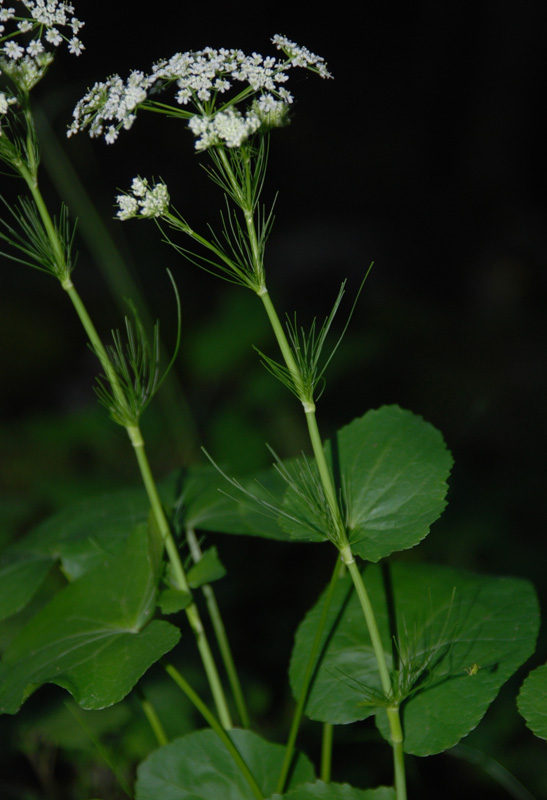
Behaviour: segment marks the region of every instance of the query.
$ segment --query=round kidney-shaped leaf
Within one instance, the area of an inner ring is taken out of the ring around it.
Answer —
[[[256,796],[228,748],[212,730],[203,730],[190,733],[158,749],[139,766],[136,787],[136,800],[230,800],[256,800]],[[228,734],[248,767],[264,798],[268,797],[274,792],[282,766],[285,750],[283,746],[269,743],[251,731],[235,729]],[[291,785],[314,781],[314,768],[305,756],[298,755],[291,777]]]
[[[413,547],[427,535],[432,524],[441,514],[445,506],[446,483],[452,464],[452,459],[440,433],[422,418],[396,406],[386,406],[369,412],[338,431],[325,448],[335,481],[346,506],[347,534],[353,551],[364,559],[375,562],[393,552]],[[290,517],[280,523],[296,538],[318,540],[321,523],[321,510],[312,506],[307,499],[310,493],[288,489],[284,509]],[[309,475],[308,483],[318,483],[318,477],[314,476],[315,462],[311,462],[299,471]],[[324,527],[323,538],[328,538],[329,531]]]
[[[364,579],[376,617],[388,665],[392,670],[394,690],[401,704],[405,751],[417,755],[438,753],[454,745],[477,725],[502,685],[533,652],[539,625],[539,611],[534,589],[528,582],[520,579],[487,577],[461,571],[427,565],[394,564],[390,569],[372,565],[364,571]],[[389,740],[389,732],[373,650],[360,607],[348,576],[339,581],[328,615],[319,662],[306,707],[306,714],[313,719],[339,724],[356,721],[375,713],[380,730]],[[295,697],[299,695],[324,601],[323,596],[304,620],[297,633],[290,669],[291,684]]]

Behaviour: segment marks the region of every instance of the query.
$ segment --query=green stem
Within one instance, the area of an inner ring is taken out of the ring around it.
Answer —
[[[139,426],[128,426],[127,431],[131,440],[154,517],[166,548],[173,572],[174,579],[179,589],[192,596],[177,547],[171,533],[148,461],[141,432]],[[228,729],[232,727],[232,722],[225,695],[203,625],[196,605],[193,601],[185,610],[189,622],[194,634],[218,713],[223,726]]]
[[[54,253],[57,264],[57,275],[63,288],[67,293],[84,328],[94,351],[99,359],[118,401],[125,405],[125,397],[118,380],[116,372],[112,367],[111,362],[93,323],[70,278],[69,270],[61,242],[39,188],[37,180],[23,162],[19,166],[20,175],[24,178],[31,193]]]
[[[21,175],[28,185],[50,241],[58,260],[58,274],[63,288],[67,293],[95,352],[99,359],[118,402],[123,407],[127,405],[127,400],[107,352],[83,303],[70,278],[64,259],[63,249],[37,183],[24,163],[20,168]],[[126,430],[133,446],[143,481],[155,520],[163,540],[177,586],[191,596],[191,591],[157,491],[144,446],[144,441],[138,425],[126,425]],[[187,617],[194,633],[221,722],[227,729],[232,727],[231,717],[218,673],[196,605],[192,602],[186,609]]]
[[[167,745],[169,741],[162,724],[151,702],[141,695],[140,700],[141,706],[146,717],[155,736],[159,746]]]
[[[99,360],[117,401],[122,407],[127,405],[126,398],[118,379],[117,373],[113,368],[107,352],[85,307],[70,277],[61,282],[62,287],[67,293],[71,301],[83,327],[88,337],[92,348]]]
[[[348,544],[337,498],[330,470],[327,464],[317,424],[314,404],[302,398],[301,399],[306,418],[310,440],[316,461],[322,485],[332,518],[336,539],[336,544],[340,549]],[[287,338],[269,294],[266,290],[260,297],[262,301],[286,365],[293,376],[293,385],[298,386],[300,373]]]
[[[344,562],[348,569],[367,624],[379,671],[385,697],[389,701],[393,693],[392,685],[385,654],[380,635],[370,600],[361,574],[354,559],[349,544],[341,553]],[[390,730],[394,765],[395,785],[397,800],[406,800],[406,787],[403,742],[403,735],[398,704],[387,707],[387,713]]]
[[[243,775],[255,797],[258,800],[263,800],[263,795],[254,777],[250,771],[248,766],[232,741],[230,737],[206,705],[174,666],[167,663],[164,667],[167,673],[185,694],[206,721],[215,732],[230,753]]]
[[[45,228],[49,240],[53,248],[57,265],[57,275],[61,281],[69,279],[69,271],[65,259],[65,255],[58,235],[50,215],[38,186],[38,182],[36,176],[32,174],[24,162],[20,162],[18,165],[19,172],[25,181],[30,191]]]
[[[259,296],[263,304],[269,320],[283,357],[288,368],[292,375],[297,379],[300,373],[284,330],[267,289],[265,289]]]
[[[316,419],[315,408],[305,408],[305,414],[311,443],[323,488],[331,514],[334,527],[336,534],[336,543],[339,549],[348,545],[344,524],[341,515],[340,508],[330,470],[327,463]]]
[[[384,649],[381,640],[379,631],[370,600],[361,575],[349,546],[341,552],[342,558],[351,576],[356,593],[366,621],[379,670],[383,690],[388,701],[392,693],[392,686]]]
[[[247,152],[245,163],[245,186],[243,191],[232,169],[224,148],[219,148],[218,153],[233,191],[234,199],[243,212],[251,249],[252,270],[256,281],[256,291],[260,294],[266,290],[264,266],[262,262],[254,217],[255,203],[253,196],[252,184],[249,167],[250,157]]]
[[[322,747],[321,754],[321,778],[325,783],[329,783],[331,779],[332,756],[333,738],[333,732],[334,728],[332,724],[328,723],[323,723]]]
[[[388,720],[389,720],[392,743],[395,781],[395,788],[397,800],[407,800],[406,783],[403,744],[403,734],[398,707],[392,707],[387,709]]]
[[[385,696],[389,699],[392,695],[392,686],[386,659],[373,609],[361,575],[358,569],[348,541],[331,473],[326,460],[316,419],[314,404],[301,398],[308,426],[308,430],[322,485],[332,518],[335,541],[344,562],[348,568],[361,606],[370,635]],[[402,732],[398,707],[388,708],[388,713],[392,742],[397,800],[406,800],[406,789],[404,771],[404,757],[402,747]],[[297,386],[299,372],[284,330],[267,291],[260,295],[287,367],[296,378],[295,386]]]
[[[250,728],[250,720],[246,704],[223,621],[213,588],[208,583],[200,587],[205,597],[211,621],[231,689],[242,726],[246,728]],[[196,564],[202,557],[202,553],[193,528],[188,528],[186,532],[189,549]]]
[[[152,329],[153,324],[142,289],[130,273],[129,265],[122,256],[116,243],[113,228],[107,226],[91,199],[85,185],[72,165],[63,143],[53,130],[46,114],[36,104],[33,108],[33,117],[37,124],[41,146],[41,162],[59,196],[64,197],[67,205],[78,219],[78,237],[84,240],[94,262],[99,269],[118,307],[124,315],[127,311],[127,305],[123,298],[131,297],[137,308],[146,329]],[[192,454],[198,450],[196,428],[187,400],[175,372],[171,371],[164,382],[156,401],[161,405],[171,439],[174,443],[181,461],[192,460]]]
[[[301,723],[311,684],[317,665],[317,660],[323,636],[329,610],[332,603],[335,588],[343,568],[343,562],[337,557],[335,566],[327,590],[319,622],[310,652],[302,685],[295,710],[287,743],[285,749],[285,755],[277,785],[276,791],[279,795],[283,793],[292,762],[299,728]]]

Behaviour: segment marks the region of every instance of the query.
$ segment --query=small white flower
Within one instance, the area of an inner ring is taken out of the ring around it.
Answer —
[[[72,17],[70,24],[70,26],[74,35],[77,35],[79,31],[83,27],[85,23],[79,20],[74,17]]]
[[[113,144],[116,140],[118,138],[119,132],[115,127],[111,125],[107,130],[105,136],[105,140],[107,144]]]
[[[7,8],[5,9],[0,9],[0,21],[2,22],[6,22],[13,18],[15,15],[15,9],[13,8]]]
[[[26,51],[30,56],[35,57],[39,55],[40,53],[44,52],[44,48],[42,42],[38,40],[33,40],[27,45]]]
[[[52,27],[52,28],[47,29],[45,36],[46,40],[55,47],[58,47],[62,42],[62,36],[56,28]]]
[[[155,218],[167,213],[170,202],[170,198],[167,187],[164,183],[158,183],[151,188],[147,179],[135,177],[131,185],[131,194],[118,195],[116,199],[119,208],[117,215],[119,219],[126,220],[137,216]]]
[[[33,26],[31,20],[27,19],[26,19],[19,21],[17,24],[17,28],[23,33],[25,33],[31,30]]]
[[[81,41],[75,36],[70,39],[69,44],[69,52],[77,56],[81,54],[85,48]]]
[[[13,60],[17,60],[21,58],[24,54],[24,49],[13,41],[9,41],[3,46],[3,51],[7,57]]]

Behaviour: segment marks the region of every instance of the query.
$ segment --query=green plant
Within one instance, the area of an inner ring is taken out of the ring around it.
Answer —
[[[73,282],[75,229],[63,204],[57,216],[50,213],[39,187],[39,151],[29,93],[51,61],[43,42],[56,46],[64,40],[58,28],[69,25],[69,48],[76,54],[83,48],[76,36],[81,26],[68,3],[19,2],[21,16],[2,5],[1,20],[15,27],[3,33],[0,157],[28,191],[8,211],[0,235],[7,246],[6,256],[55,276],[72,303],[102,370],[96,393],[113,421],[127,431],[144,488],[117,492],[64,509],[7,548],[3,556],[0,607],[5,619],[30,604],[52,566],[58,565],[64,579],[13,636],[4,653],[0,674],[0,709],[13,715],[38,687],[51,682],[67,690],[81,708],[97,710],[120,704],[134,690],[159,746],[141,762],[134,788],[121,776],[122,790],[142,800],[159,798],[342,800],[406,798],[405,754],[427,756],[453,747],[478,724],[501,687],[533,652],[539,625],[538,605],[532,585],[520,579],[487,577],[436,566],[385,561],[391,555],[418,545],[444,509],[451,457],[439,432],[421,418],[394,405],[367,412],[323,442],[315,413],[328,367],[342,336],[324,353],[346,284],[322,326],[313,321],[307,330],[292,316],[283,326],[266,284],[265,247],[274,221],[273,208],[262,204],[271,131],[286,124],[293,99],[285,85],[294,67],[304,68],[330,79],[324,60],[280,35],[272,40],[282,55],[274,58],[208,48],[156,63],[149,74],[133,71],[126,81],[116,75],[94,86],[76,106],[70,136],[85,129],[113,144],[143,110],[187,121],[198,152],[208,158],[207,175],[224,196],[219,229],[198,233],[185,215],[173,208],[166,183],[136,176],[129,191],[117,196],[119,219],[154,219],[164,240],[186,259],[257,296],[277,342],[280,358],[258,351],[263,364],[301,404],[312,453],[284,461],[274,453],[271,471],[237,478],[214,464],[190,466],[158,484],[151,471],[139,420],[176,360],[180,338],[180,307],[174,279],[179,321],[177,344],[167,369],[161,370],[158,328],[150,344],[135,309],[110,346],[105,346]],[[225,575],[215,547],[203,551],[196,530],[262,537],[289,542],[325,543],[333,563],[329,585],[298,627],[288,675],[296,705],[284,746],[255,733],[212,583]],[[392,752],[393,787],[361,789],[330,781],[334,726],[356,722],[372,716]],[[178,737],[169,735],[154,702],[137,684],[156,662],[209,726]],[[192,632],[215,711],[209,707],[181,667],[167,660],[187,627]],[[319,778],[310,760],[295,748],[303,716],[324,725]],[[533,673],[522,691],[520,706],[540,735],[545,733],[526,708],[541,673]],[[175,104],[158,99],[162,91],[175,89]],[[187,618],[179,625],[165,619],[180,612]],[[211,624],[204,623],[200,595]]]

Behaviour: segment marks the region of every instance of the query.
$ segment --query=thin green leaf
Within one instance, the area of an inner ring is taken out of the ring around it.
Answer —
[[[264,366],[301,401],[312,403],[320,398],[325,385],[324,374],[340,345],[349,325],[365,282],[372,268],[371,264],[362,281],[343,329],[331,352],[321,366],[321,358],[326,340],[345,292],[346,281],[343,282],[330,314],[323,322],[318,332],[316,328],[316,318],[313,319],[308,332],[298,325],[295,313],[293,320],[287,315],[286,326],[291,348],[298,370],[296,375],[283,364],[271,358],[255,347]],[[317,396],[315,396],[316,387],[322,383],[323,387]]]
[[[10,206],[4,199],[0,197],[16,226],[10,225],[5,219],[0,219],[3,230],[0,230],[0,239],[6,242],[15,252],[7,251],[0,254],[14,261],[51,274],[61,280],[67,279],[74,268],[76,261],[72,254],[76,225],[71,227],[66,206],[62,204],[59,218],[54,218],[53,223],[62,251],[62,261],[52,243],[34,203],[25,197],[18,198],[18,205]]]
[[[149,342],[136,309],[132,302],[128,301],[133,317],[133,324],[127,316],[125,320],[126,334],[126,343],[117,329],[112,331],[113,345],[106,348],[110,363],[116,374],[121,390],[121,394],[112,387],[104,374],[97,380],[96,393],[101,404],[106,407],[114,421],[122,426],[137,425],[142,414],[152,400],[170,371],[178,354],[181,335],[181,310],[179,294],[171,272],[167,270],[175,293],[177,308],[177,338],[173,355],[165,371],[160,376],[160,351],[159,320],[154,326],[151,345]]]

